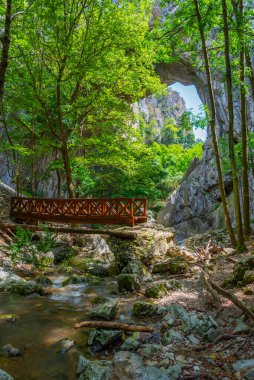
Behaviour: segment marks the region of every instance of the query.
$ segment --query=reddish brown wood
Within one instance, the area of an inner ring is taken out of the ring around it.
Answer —
[[[92,229],[81,227],[65,227],[47,226],[47,230],[54,233],[66,233],[86,235],[107,235],[118,238],[123,239],[134,240],[138,237],[138,233],[134,231],[125,231],[117,229],[116,230],[112,229],[111,230],[107,229]],[[19,226],[16,224],[0,224],[0,239],[2,231],[11,236],[11,237],[15,237],[15,234],[14,234]],[[29,230],[33,232],[38,231],[44,231],[43,227],[25,224],[22,224],[22,229]]]
[[[79,198],[69,199],[62,199],[52,198],[48,199],[42,198],[34,198],[12,197],[11,202],[11,209],[10,216],[20,221],[26,220],[35,221],[47,221],[79,224],[124,224],[133,226],[137,223],[143,223],[147,221],[147,212],[146,199],[140,198],[111,198],[99,199],[91,198],[83,199]]]

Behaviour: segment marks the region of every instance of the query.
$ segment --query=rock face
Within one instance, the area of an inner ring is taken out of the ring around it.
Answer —
[[[135,103],[132,107],[135,114],[143,119],[147,123],[152,123],[156,131],[156,135],[158,135],[158,143],[160,140],[160,131],[163,126],[169,119],[173,119],[176,123],[183,113],[187,110],[185,102],[178,92],[174,91],[169,86],[167,89],[167,94],[158,96],[152,95]],[[136,124],[139,124],[138,120]]]
[[[10,212],[11,198],[13,196],[15,196],[15,191],[11,188],[0,182],[0,218],[5,217],[3,218],[9,217]]]
[[[180,186],[169,198],[164,209],[162,209],[158,216],[158,221],[166,226],[171,226],[184,232],[201,232],[211,228],[219,228],[224,226],[220,195],[218,185],[218,180],[213,153],[210,129],[208,127],[208,137],[204,147],[204,151],[202,160],[196,159],[192,162]],[[206,78],[203,71],[198,68],[191,65],[188,55],[184,55],[179,62],[175,62],[171,64],[161,64],[157,67],[157,71],[163,81],[169,85],[175,82],[179,82],[185,85],[195,85],[198,93],[203,103],[209,104],[208,90],[206,83]],[[221,74],[218,72],[214,78],[215,99],[217,114],[218,138],[222,137],[227,131],[228,126],[227,115],[227,101],[225,93],[225,87],[221,79]],[[240,129],[240,112],[239,95],[236,90],[234,101],[236,141],[237,141],[237,133]],[[230,211],[234,220],[232,196],[232,181],[230,176],[225,176],[224,180],[225,182],[226,193],[229,198]],[[248,126],[252,132],[254,129],[254,108],[249,95],[247,100],[248,106]],[[251,191],[251,215],[254,216],[254,200],[253,191]],[[253,188],[254,179],[252,173],[250,173],[250,186]]]

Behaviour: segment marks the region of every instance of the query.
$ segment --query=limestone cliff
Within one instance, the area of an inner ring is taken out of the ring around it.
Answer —
[[[191,165],[179,188],[169,198],[164,209],[162,209],[158,216],[158,221],[166,226],[173,226],[180,230],[189,231],[203,231],[210,228],[221,227],[223,224],[220,196],[218,186],[218,182],[214,159],[210,132],[208,127],[208,138],[204,145],[204,151],[202,160],[195,160]],[[157,71],[163,81],[169,85],[175,82],[179,82],[185,85],[194,84],[201,99],[205,104],[209,104],[208,91],[205,74],[197,67],[193,67],[187,55],[178,62],[170,64],[162,64],[157,67]],[[217,120],[218,136],[221,137],[227,133],[228,118],[225,85],[222,81],[219,72],[213,78],[215,99],[217,111]],[[237,142],[239,138],[240,122],[240,111],[239,94],[236,90],[234,97],[235,125],[235,138]],[[254,131],[254,113],[253,102],[250,95],[248,95],[248,125],[250,131]],[[226,192],[229,197],[229,200],[232,205],[232,181],[230,176],[225,176],[225,182]],[[253,185],[254,181],[253,174],[250,173],[251,216],[254,217],[254,200]],[[234,218],[233,208],[231,206],[231,213]]]
[[[187,110],[185,102],[178,92],[168,87],[166,95],[152,95],[146,98],[139,101],[132,106],[134,112],[137,117],[141,117],[146,123],[151,124],[158,130],[158,135],[160,135],[160,131],[163,126],[169,119],[173,119],[176,124],[183,113]]]

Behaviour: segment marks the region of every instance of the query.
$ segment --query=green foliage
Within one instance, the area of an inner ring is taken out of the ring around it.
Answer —
[[[56,245],[56,238],[57,234],[55,234],[51,233],[47,227],[42,225],[41,224],[41,228],[43,229],[43,235],[41,239],[37,242],[36,241],[36,246],[39,252],[47,252]]]
[[[158,57],[158,43],[154,40],[150,24],[153,2],[149,0],[130,1],[124,0],[118,2],[90,0],[89,4],[85,1],[60,0],[52,1],[42,0],[33,2],[31,7],[14,18],[11,31],[10,56],[5,91],[4,112],[6,129],[0,144],[0,152],[6,155],[13,170],[13,180],[19,181],[23,193],[38,195],[34,191],[54,176],[58,180],[60,195],[67,195],[68,170],[75,189],[74,196],[92,196],[96,197],[133,196],[147,197],[152,205],[157,205],[174,190],[183,176],[191,160],[202,153],[201,144],[195,144],[193,129],[195,125],[191,112],[185,113],[177,124],[169,117],[159,132],[154,119],[147,123],[140,117],[138,130],[133,127],[134,119],[131,104],[151,93],[156,94],[163,104],[163,91],[167,92],[154,71],[154,64]],[[39,250],[45,252],[54,244],[54,237],[45,229],[43,239],[35,244]],[[15,12],[23,10],[26,3],[18,0],[15,4]],[[4,14],[5,9],[1,6],[0,13]]]
[[[13,261],[16,261],[18,255],[21,249],[21,248],[29,246],[31,243],[32,237],[32,233],[30,230],[26,230],[19,226],[18,227],[15,235],[15,239],[16,241],[10,246],[11,256]]]
[[[48,264],[48,260],[46,257],[39,260],[35,253],[39,252],[48,252],[55,245],[55,241],[56,235],[51,233],[45,226],[42,226],[43,230],[43,234],[41,239],[37,241],[33,241],[33,234],[30,230],[24,229],[20,226],[18,226],[15,236],[16,240],[10,247],[12,261],[15,262],[19,259],[27,263],[33,263],[39,267],[46,267]]]

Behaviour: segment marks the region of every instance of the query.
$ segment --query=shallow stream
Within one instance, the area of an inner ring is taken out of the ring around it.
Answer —
[[[82,329],[76,329],[72,326],[77,322],[87,319],[89,310],[91,309],[92,301],[96,296],[114,298],[114,294],[116,289],[116,282],[110,279],[104,280],[95,285],[87,284],[69,285],[62,287],[63,282],[68,276],[57,275],[50,277],[53,283],[53,291],[51,295],[47,297],[42,297],[35,295],[24,297],[10,294],[6,295],[0,294],[0,314],[16,314],[17,320],[13,323],[0,320],[0,347],[9,344],[21,350],[22,356],[11,358],[0,356],[0,368],[13,376],[15,380],[74,380],[79,355],[84,354],[87,356],[86,348],[87,332]],[[61,353],[61,339],[70,338],[76,342],[75,346],[65,353]]]

